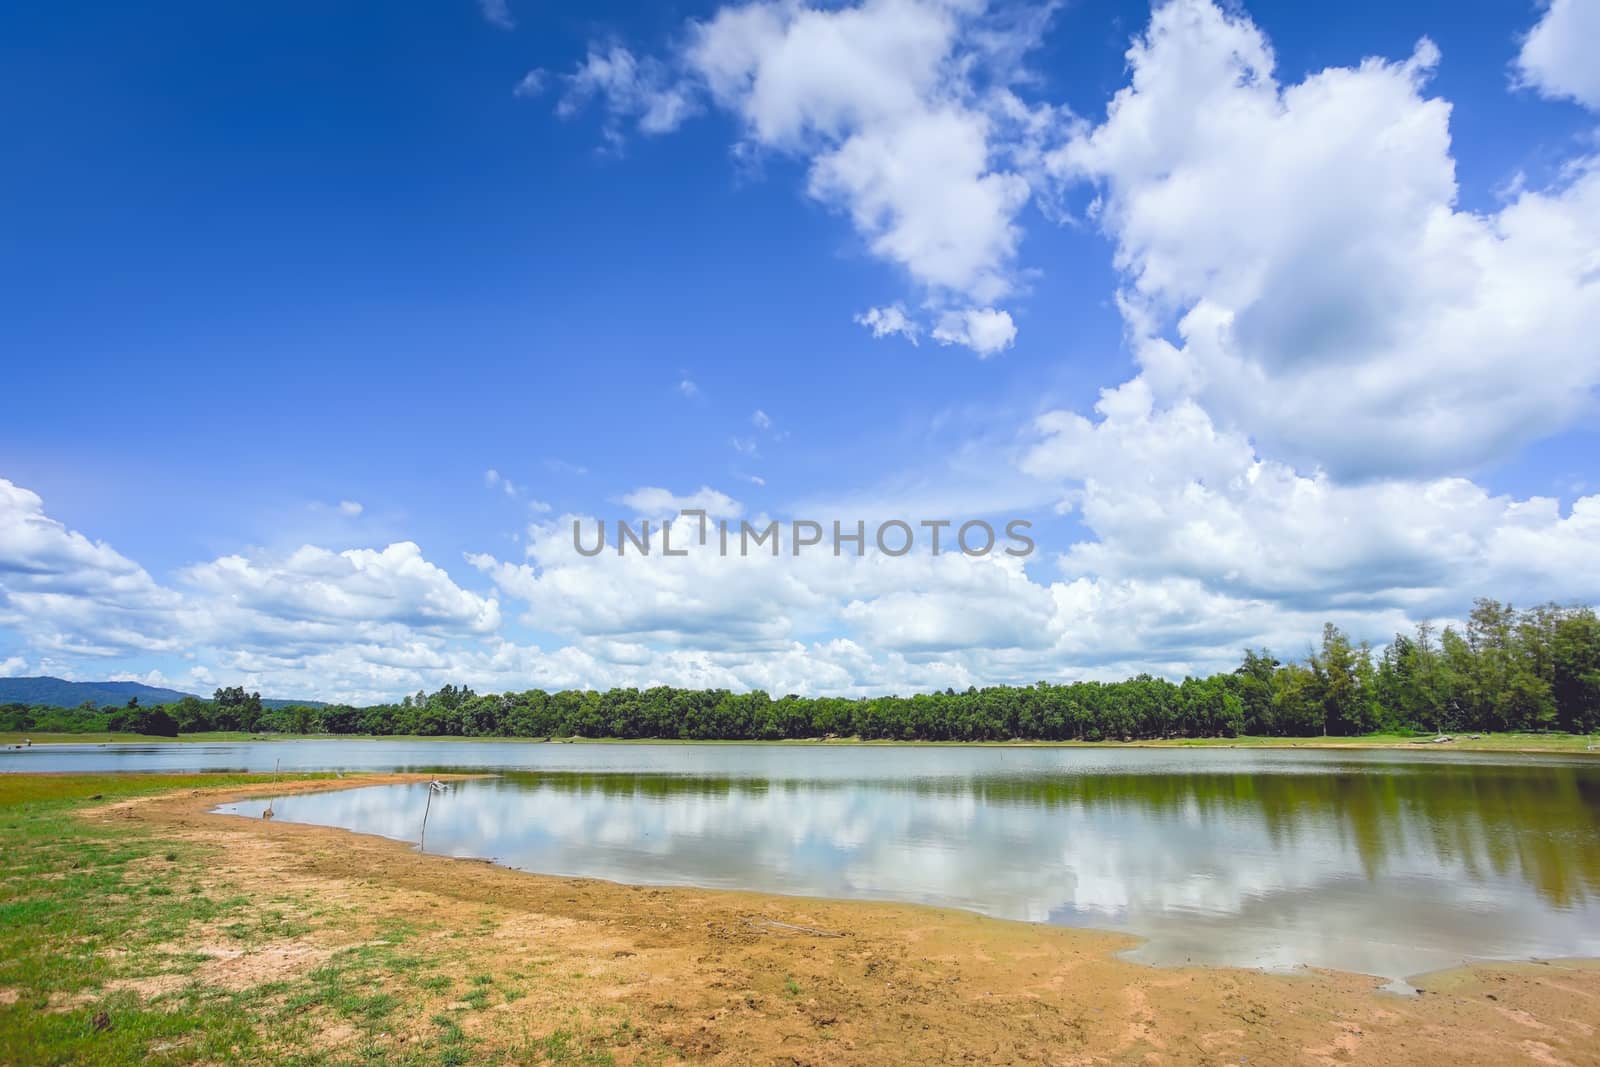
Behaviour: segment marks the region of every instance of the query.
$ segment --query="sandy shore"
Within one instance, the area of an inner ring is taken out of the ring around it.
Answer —
[[[1280,976],[1228,969],[1154,969],[1115,958],[1132,940],[1114,934],[1005,922],[945,909],[646,887],[523,874],[485,863],[419,855],[403,843],[336,830],[208,813],[225,799],[410,780],[418,776],[372,775],[335,781],[206,790],[126,801],[92,810],[89,819],[140,823],[162,835],[222,846],[216,876],[264,900],[297,894],[352,905],[373,922],[401,920],[423,924],[421,951],[436,951],[461,973],[545,974],[519,999],[471,1016],[472,1038],[492,1050],[503,1035],[537,1033],[554,1019],[625,1019],[641,1041],[610,1050],[615,1059],[726,1063],[1305,1063],[1600,1064],[1600,969],[1585,962],[1477,966],[1418,980],[1425,992],[1410,999],[1383,993],[1371,977],[1325,972]],[[289,978],[366,935],[364,929],[320,929],[219,961],[229,984]]]

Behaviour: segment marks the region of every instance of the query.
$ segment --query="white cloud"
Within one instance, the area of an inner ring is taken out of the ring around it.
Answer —
[[[507,598],[527,603],[526,620],[588,648],[593,641],[625,642],[645,650],[640,655],[653,661],[658,649],[717,653],[725,664],[753,665],[763,655],[834,639],[842,628],[853,632],[852,646],[867,659],[957,653],[971,656],[962,678],[983,677],[982,661],[995,648],[1040,650],[1051,645],[1051,593],[1028,580],[1019,560],[999,555],[974,560],[957,552],[934,557],[923,552],[891,559],[869,548],[864,556],[817,547],[796,557],[786,548],[776,556],[763,546],[741,549],[741,524],[730,522],[728,554],[722,554],[715,525],[701,546],[694,523],[674,522],[673,548],[686,556],[662,557],[657,529],[650,556],[615,551],[615,533],[607,532],[608,551],[587,558],[574,550],[571,524],[580,522],[585,548],[594,544],[595,519],[571,517],[529,529],[528,563],[512,564],[479,554],[468,561],[489,575]],[[672,517],[679,506],[704,507],[715,517],[743,510],[709,489],[692,498],[674,498],[654,489],[638,506],[648,514]],[[817,681],[786,683],[813,691]],[[750,522],[759,530],[771,520],[764,516]]]
[[[1017,331],[1009,312],[989,308],[947,312],[942,315],[932,335],[941,344],[959,344],[971,348],[982,358],[988,358],[1010,347],[1015,338]]]
[[[481,555],[468,557],[511,600],[526,604],[525,622],[561,635],[563,663],[585,663],[585,684],[701,684],[811,693],[905,692],[997,682],[1030,683],[1039,679],[1115,678],[1150,669],[1173,675],[1231,668],[1245,644],[1295,650],[1330,617],[1380,639],[1407,622],[1403,611],[1378,608],[1311,612],[1286,603],[1209,590],[1198,579],[1072,578],[1050,582],[1031,581],[1018,560],[996,555],[976,559],[957,554],[890,558],[877,554],[739,555],[735,531],[728,556],[718,555],[715,533],[704,548],[691,536],[673,543],[689,554],[678,559],[608,552],[586,559],[573,550],[570,517],[529,530],[529,562],[516,564]]]
[[[337,506],[341,514],[347,517],[357,517],[362,514],[364,509],[362,504],[356,501],[350,500],[341,500]]]
[[[325,628],[347,631],[398,623],[411,630],[443,634],[485,634],[499,628],[498,602],[458,587],[442,569],[426,560],[415,542],[399,542],[382,549],[353,549],[335,553],[309,544],[280,559],[231,555],[185,569],[184,583],[207,596],[208,607],[222,623],[248,629],[286,629],[316,634]]]
[[[478,4],[481,15],[489,23],[501,29],[508,30],[514,29],[516,24],[513,16],[509,8],[508,0],[478,0]]]
[[[901,336],[916,345],[922,328],[912,320],[900,304],[881,307],[874,307],[865,312],[855,316],[855,322],[869,329],[876,340],[895,335]]]
[[[1459,210],[1446,102],[1426,95],[1437,51],[1425,41],[1404,61],[1371,60],[1280,85],[1267,40],[1249,20],[1196,0],[1171,0],[1129,53],[1130,81],[1104,117],[1046,151],[1068,117],[1011,95],[983,66],[1021,55],[1024,35],[971,5],[920,0],[865,0],[826,8],[754,2],[689,27],[687,50],[669,62],[640,60],[620,47],[592,49],[558,107],[601,101],[611,136],[628,123],[670,129],[702,99],[736,114],[749,146],[803,160],[812,196],[847,215],[875,255],[907,270],[929,328],[896,303],[857,316],[875,335],[930,336],[991,355],[1013,344],[1017,327],[1000,299],[1019,288],[1017,213],[1042,178],[1100,190],[1092,216],[1113,240],[1138,376],[1103,394],[1092,416],[1050,411],[1016,437],[1010,425],[960,449],[959,477],[858,496],[863,512],[945,514],[1059,498],[1085,533],[1053,559],[830,555],[719,557],[673,526],[687,557],[581,556],[571,546],[573,514],[530,526],[525,559],[466,558],[495,592],[473,592],[407,541],[381,548],[236,554],[184,568],[178,589],[165,588],[131,560],[48,517],[38,495],[0,480],[0,627],[18,642],[1,666],[69,673],[94,656],[194,655],[187,677],[287,694],[370,700],[456,680],[482,689],[667,684],[849,694],[1230,668],[1246,644],[1299,655],[1327,618],[1375,641],[1424,617],[1457,617],[1479,593],[1517,600],[1600,600],[1600,495],[1560,502],[1495,493],[1461,474],[1580,415],[1600,377],[1600,170],[1577,159],[1556,188],[1517,191],[1492,214]],[[708,486],[686,495],[648,486],[619,499],[635,518],[670,519],[686,508],[738,520],[746,505]],[[1578,7],[1554,3],[1523,49],[1522,76],[1543,92],[1580,93],[1534,43]],[[516,643],[502,633],[502,602],[555,645]],[[745,446],[781,436],[758,410]],[[492,469],[484,485],[517,496],[522,490]],[[676,388],[692,399],[700,390],[680,368]],[[584,468],[551,459],[550,471],[583,475]]]
[[[985,360],[1011,346],[1018,332],[1009,312],[992,308],[971,308],[963,310],[946,310],[939,314],[930,335],[942,345],[956,344],[970,348]],[[857,323],[869,329],[875,339],[899,334],[915,346],[923,330],[923,326],[910,317],[900,304],[874,308],[854,317]]]
[[[336,553],[308,545],[282,558],[233,555],[183,569],[181,589],[167,588],[109,545],[89,539],[48,516],[39,495],[0,478],[0,630],[16,635],[35,653],[37,670],[67,677],[145,676],[152,667],[94,666],[98,662],[153,655],[198,657],[187,670],[195,680],[226,679],[229,685],[256,678],[279,694],[373,699],[404,690],[373,687],[384,673],[361,666],[362,662],[387,663],[403,649],[425,650],[440,663],[441,674],[410,678],[445,681],[454,658],[466,654],[461,643],[490,640],[501,623],[498,601],[461,588],[410,543]]]
[[[627,48],[614,44],[607,47],[591,46],[585,59],[572,74],[565,76],[565,90],[557,104],[557,114],[564,118],[574,117],[592,102],[598,101],[606,114],[606,134],[613,147],[619,147],[622,139],[622,122],[632,122],[642,132],[654,134],[670,132],[698,110],[690,88],[676,82],[667,67],[658,60],[637,57]]]
[[[622,497],[620,502],[640,516],[673,518],[682,510],[702,509],[711,517],[739,518],[743,513],[743,505],[725,494],[704,485],[698,492],[686,495],[676,495],[664,488],[646,487],[638,489]]]
[[[1573,100],[1591,109],[1600,110],[1600,67],[1595,63],[1594,46],[1600,39],[1600,3],[1595,0],[1550,0],[1538,22],[1524,39],[1515,63],[1520,83],[1534,89],[1547,98]]]
[[[933,290],[984,302],[1001,299],[1015,288],[1009,269],[1022,233],[1013,221],[1030,196],[1026,181],[1017,174],[990,170],[989,122],[980,113],[942,108],[899,118],[888,128],[857,132],[813,161],[808,190],[814,198],[846,210],[874,253],[905,268],[914,280]]]
[[[103,542],[93,541],[46,515],[40,496],[5,479],[0,479],[0,626],[15,631],[40,650],[78,656],[109,656],[132,651],[151,652],[171,651],[179,647],[177,610],[181,607],[178,596],[159,586],[144,569]]]
[[[1098,216],[1116,240],[1129,285],[1122,299],[1144,372],[1103,398],[1095,421],[1060,411],[1043,417],[1023,467],[1041,482],[1057,482],[1091,536],[1064,552],[1055,582],[954,561],[948,574],[920,562],[822,559],[776,568],[763,556],[719,566],[605,558],[576,567],[536,542],[527,565],[496,577],[507,594],[585,640],[695,647],[709,631],[748,645],[798,643],[811,658],[829,629],[847,632],[853,682],[893,686],[936,656],[956,676],[987,680],[1225,669],[1246,644],[1298,655],[1327,618],[1377,642],[1425,617],[1449,619],[1483,592],[1519,600],[1600,598],[1600,571],[1583,549],[1600,529],[1600,497],[1580,499],[1565,516],[1555,500],[1497,495],[1448,471],[1494,453],[1527,427],[1530,411],[1560,412],[1594,380],[1587,286],[1595,272],[1589,169],[1573,167],[1569,185],[1521,195],[1491,218],[1457,212],[1445,106],[1421,93],[1437,52],[1425,41],[1408,61],[1323,72],[1286,89],[1272,81],[1270,48],[1251,24],[1195,2],[1164,6],[1133,58],[1134,83],[1103,122],[1048,160],[1057,174],[1102,182]],[[945,307],[934,336],[997,351],[1015,336],[1009,315],[968,316]],[[1220,372],[1227,365],[1197,341],[1205,326],[1236,359],[1252,358],[1263,381],[1258,408]],[[1420,426],[1412,456],[1396,450],[1407,398],[1420,395],[1438,410]],[[590,590],[615,607],[599,622],[562,617],[560,599]],[[750,120],[772,132],[800,122],[777,104]],[[1354,424],[1378,437],[1363,453],[1339,453]],[[1550,388],[1518,382],[1508,371],[1534,359]],[[880,333],[911,321],[878,311],[857,320]],[[1308,475],[1271,455],[1330,457]],[[1165,343],[1162,323],[1177,317],[1185,350]],[[1560,350],[1512,358],[1542,336]],[[683,598],[695,609],[677,624],[667,608]],[[634,606],[618,605],[624,589],[647,591]],[[1270,419],[1278,388],[1286,410]]]
[[[1567,184],[1546,191],[1523,190],[1492,216],[1458,211],[1446,102],[1423,94],[1439,52],[1425,39],[1407,60],[1324,70],[1286,87],[1274,79],[1271,47],[1255,25],[1201,0],[1174,0],[1155,11],[1149,29],[1128,52],[1132,84],[1118,92],[1103,123],[1081,132],[1049,160],[1054,172],[1069,180],[1091,179],[1103,189],[1096,216],[1116,244],[1116,263],[1126,277],[1121,303],[1145,378],[1162,402],[1191,396],[1226,425],[1246,431],[1272,453],[1340,475],[1422,474],[1460,470],[1562,427],[1590,407],[1600,366],[1600,175],[1587,160],[1573,165]]]
[[[1056,640],[1055,607],[1049,587],[1030,581],[1017,561],[1001,558],[978,564],[959,554],[937,559],[929,572],[905,583],[909,588],[876,589],[868,599],[855,599],[844,605],[839,617],[853,625],[857,636],[867,648],[911,653],[990,649],[1048,649]],[[898,577],[913,578],[884,569],[881,577],[889,582]]]
[[[968,38],[975,7],[928,0],[867,0],[839,8],[772,2],[724,8],[694,28],[686,60],[719,105],[741,116],[750,144],[809,159],[808,193],[818,200],[846,212],[875,255],[904,268],[910,277],[929,292],[991,303],[1015,289],[1012,264],[1021,235],[1014,220],[1030,196],[1026,179],[996,164],[995,121],[973,80],[980,47]]]
[[[1230,598],[1273,603],[1307,614],[1338,608],[1423,617],[1460,615],[1474,595],[1488,593],[1522,600],[1600,598],[1600,562],[1580,547],[1600,533],[1600,496],[1580,499],[1565,518],[1554,499],[1500,497],[1463,478],[1399,479],[1340,485],[1324,473],[1303,476],[1284,464],[1261,458],[1241,434],[1219,430],[1192,400],[1157,409],[1148,386],[1138,379],[1101,395],[1097,421],[1060,411],[1039,419],[1040,440],[1023,462],[1038,477],[1063,479],[1071,488],[1068,499],[1097,538],[1073,546],[1060,561],[1068,578],[1097,582],[1192,582]]]
[[[1056,414],[1043,419],[1027,463],[1035,476],[1067,485],[1095,537],[1066,552],[1060,579],[1033,580],[1015,559],[833,554],[721,556],[682,530],[687,557],[579,556],[571,545],[571,516],[530,527],[527,563],[468,557],[540,631],[561,635],[556,648],[514,643],[501,634],[500,599],[466,590],[410,543],[338,553],[308,545],[285,557],[233,555],[184,569],[182,593],[160,588],[129,560],[45,518],[37,496],[10,486],[0,557],[5,623],[38,653],[34,668],[71,675],[82,656],[163,649],[194,653],[187,675],[196,685],[245,684],[272,694],[369,701],[455,680],[484,689],[666,684],[852,694],[1081,677],[1118,677],[1146,669],[1174,675],[1227,668],[1246,644],[1297,654],[1326,617],[1376,640],[1424,615],[1449,615],[1485,588],[1518,598],[1600,596],[1600,568],[1591,549],[1600,529],[1600,496],[1580,500],[1564,518],[1553,501],[1497,498],[1460,479],[1347,487],[1260,460],[1240,437],[1218,430],[1194,406],[1156,410],[1138,382],[1105,395],[1096,421]],[[626,498],[640,514],[667,518],[686,506],[737,516],[743,506],[709,487],[684,497],[649,488]],[[119,644],[118,633],[159,633],[166,626],[160,646]],[[19,580],[52,593],[34,602],[19,601]],[[1133,464],[1147,473],[1141,481],[1123,476]]]
[[[1041,146],[1062,122],[1065,110],[1026,104],[1007,87],[1029,77],[1020,60],[1038,39],[1053,4],[1012,16],[966,0],[867,0],[841,5],[761,0],[719,8],[710,18],[686,24],[686,44],[662,60],[640,58],[622,45],[594,45],[570,76],[556,111],[570,117],[595,98],[606,102],[605,137],[616,147],[625,121],[653,134],[673,129],[706,101],[738,117],[744,133],[735,153],[745,159],[770,151],[806,161],[808,196],[846,216],[874,256],[903,270],[935,314],[951,307],[994,304],[1019,289],[1020,214],[1032,195],[1029,175],[1042,176]],[[904,312],[885,307],[858,317],[878,335],[915,335]]]
[[[142,673],[137,673],[125,671],[113,671],[108,673],[108,680],[115,681],[131,681],[158,688],[170,688],[173,684],[160,669],[152,669]]]

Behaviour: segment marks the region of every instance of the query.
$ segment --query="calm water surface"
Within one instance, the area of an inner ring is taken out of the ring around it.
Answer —
[[[1479,957],[1600,956],[1600,760],[1381,751],[601,745],[319,741],[213,745],[83,746],[0,753],[0,770],[376,769],[486,769],[503,777],[463,782],[433,799],[425,836],[428,852],[486,858],[523,870],[620,881],[941,904],[1007,918],[1124,930],[1148,939],[1132,956],[1155,963],[1216,963],[1263,967],[1326,966],[1397,978]],[[423,786],[383,786],[273,799],[276,817],[417,841],[428,796]],[[256,818],[264,800],[220,809]]]

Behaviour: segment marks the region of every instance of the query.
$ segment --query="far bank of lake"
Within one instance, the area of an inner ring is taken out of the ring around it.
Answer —
[[[27,742],[34,746],[69,745],[213,744],[238,742],[351,741],[462,743],[742,746],[832,746],[982,748],[1242,748],[1393,749],[1417,752],[1446,750],[1480,752],[1557,753],[1600,754],[1600,735],[1555,733],[1450,734],[1448,743],[1436,744],[1435,735],[1389,734],[1289,737],[1267,736],[1084,741],[1021,740],[979,741],[863,740],[857,736],[774,740],[707,740],[589,737],[509,737],[348,734],[264,734],[241,731],[207,731],[166,737],[126,733],[0,732],[0,753]]]

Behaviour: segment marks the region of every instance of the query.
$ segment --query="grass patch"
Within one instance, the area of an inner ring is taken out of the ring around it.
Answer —
[[[398,1042],[395,1034],[427,1025],[418,988],[445,990],[449,978],[417,975],[424,959],[410,946],[423,929],[415,922],[370,920],[353,908],[285,894],[265,900],[238,891],[212,873],[224,857],[221,847],[165,839],[146,824],[119,824],[81,817],[81,810],[126,798],[206,787],[273,782],[273,775],[28,775],[0,774],[0,992],[0,1064],[136,1065],[372,1062],[402,1065],[475,1062],[472,1041],[454,1024],[424,1041]],[[369,936],[328,956],[325,962],[241,989],[203,982],[206,968],[249,952],[282,947],[317,931]],[[339,1025],[355,1030],[356,1038],[331,1051],[321,1037]],[[487,1002],[493,978],[474,990]]]
[[[278,870],[230,862],[230,835],[177,836],[153,821],[87,817],[84,812],[135,797],[225,786],[264,786],[324,775],[216,774],[0,774],[0,1064],[154,1067],[170,1064],[391,1064],[404,1066],[529,1063],[608,1064],[624,1047],[631,1062],[660,1062],[676,1055],[611,1013],[609,1006],[579,1009],[553,955],[507,963],[496,931],[503,916],[487,909],[455,913],[373,907],[388,894],[381,884],[341,895],[315,879],[277,878]]]

